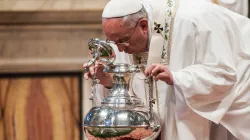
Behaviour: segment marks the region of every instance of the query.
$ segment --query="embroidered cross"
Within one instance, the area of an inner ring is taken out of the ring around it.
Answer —
[[[162,25],[155,23],[155,25],[154,29],[157,33],[161,33],[162,30],[163,32],[163,27],[160,26]]]

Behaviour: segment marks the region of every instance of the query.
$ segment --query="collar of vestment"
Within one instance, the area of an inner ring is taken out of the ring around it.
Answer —
[[[156,0],[158,1],[154,1],[154,3],[150,3],[152,10],[150,14],[149,12],[149,16],[152,16],[151,18],[149,17],[149,24],[151,28],[149,35],[149,52],[148,56],[147,65],[150,65],[154,63],[162,63],[168,65],[170,60],[171,44],[171,39],[172,29],[174,18],[178,3],[178,0]]]

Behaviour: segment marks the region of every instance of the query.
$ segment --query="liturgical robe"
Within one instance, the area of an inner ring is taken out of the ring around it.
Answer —
[[[250,47],[250,20],[227,9],[210,3],[205,0],[182,0],[176,1],[172,1],[174,6],[179,5],[174,19],[170,59],[169,65],[167,66],[173,75],[174,85],[170,86],[161,81],[157,82],[159,97],[158,96],[159,109],[162,125],[161,140],[210,140],[212,137],[216,139],[216,134],[211,133],[211,122],[223,125],[223,129],[230,131],[236,137],[242,140],[246,140],[250,139]],[[165,40],[161,41],[161,35],[156,33],[154,25],[151,26],[149,39],[150,45],[149,56],[145,53],[148,59],[154,58],[147,62],[147,66],[153,63],[160,63],[160,59],[155,57],[161,56],[162,48],[166,46]],[[164,11],[164,6],[169,4],[170,0],[166,1],[160,0],[140,0],[141,5],[149,4],[153,13],[149,19],[161,26],[164,22],[166,18],[162,16],[161,12]],[[133,90],[141,98],[145,97],[142,90],[145,83],[141,80],[140,76],[134,76],[132,83]],[[134,55],[141,55],[137,54],[129,55],[122,52],[117,52],[117,58],[116,62],[131,63],[135,63],[132,59]],[[229,137],[224,137],[219,140],[227,140],[232,139]],[[107,15],[104,8],[104,13],[103,17],[107,19]],[[102,92],[100,87],[98,92]],[[137,0],[133,0],[135,4]],[[111,8],[106,6],[105,8]]]

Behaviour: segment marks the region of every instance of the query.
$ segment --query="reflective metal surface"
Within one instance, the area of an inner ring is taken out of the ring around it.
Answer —
[[[152,138],[156,138],[159,134],[160,130],[159,122],[158,124],[157,121],[156,115],[151,118],[148,111],[144,108],[122,109],[105,106],[101,106],[103,107],[96,107],[92,108],[86,117],[84,123],[86,136],[90,139],[96,140],[98,139],[102,140],[103,139],[107,139],[118,140],[128,138],[137,140],[141,139],[145,139],[152,140]]]
[[[89,60],[88,62],[88,66],[86,69],[85,67],[85,72],[89,72],[89,68],[90,66],[94,65],[94,64],[97,60],[104,65],[106,69],[109,69],[109,65],[113,63],[116,57],[115,53],[111,45],[112,42],[107,42],[103,40],[101,40],[97,38],[92,38],[94,39],[90,39],[88,44],[90,53],[91,53],[93,59]]]
[[[87,137],[91,140],[142,140],[140,139],[150,140],[155,139],[159,134],[161,129],[159,117],[156,114],[152,109],[152,102],[151,98],[148,104],[151,106],[144,106],[140,99],[135,95],[129,92],[131,74],[141,71],[141,66],[122,64],[114,64],[108,62],[114,61],[108,57],[106,62],[108,69],[105,71],[113,74],[113,85],[109,95],[102,101],[101,106],[97,106],[92,108],[86,116],[84,122],[84,130]],[[104,45],[101,52],[105,51],[110,52],[114,52],[111,50],[107,50]],[[91,45],[101,44],[91,42]],[[92,51],[97,47],[91,47]],[[99,52],[95,51],[93,52]],[[98,50],[102,49],[97,49]]]
[[[91,109],[89,114],[86,117],[84,123],[84,125],[88,126],[105,127],[115,126],[118,127],[126,127],[128,126],[133,127],[137,127],[139,126],[144,127],[148,127],[150,126],[149,121],[149,117],[147,113],[139,110],[138,111],[130,109],[121,109],[105,106],[101,106],[103,107],[95,107]]]
[[[159,132],[155,132],[153,131],[149,128],[145,128],[141,127],[137,128],[112,128],[114,129],[107,128],[109,129],[103,128],[98,128],[90,127],[86,129],[85,128],[85,133],[89,140],[152,140],[156,139],[159,134]],[[97,132],[102,132],[101,134]]]

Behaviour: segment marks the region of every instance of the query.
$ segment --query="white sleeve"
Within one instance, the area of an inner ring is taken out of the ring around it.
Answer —
[[[174,90],[175,94],[181,95],[185,97],[186,102],[191,109],[198,114],[208,119],[217,123],[220,121],[231,104],[233,100],[233,96],[231,92],[232,89],[237,80],[236,79],[236,74],[235,63],[232,46],[228,32],[225,25],[223,21],[217,17],[214,13],[205,12],[200,14],[200,16],[196,17],[192,20],[191,19],[188,28],[192,28],[193,36],[188,36],[187,41],[194,40],[194,46],[186,46],[195,51],[193,58],[185,58],[188,59],[193,59],[192,65],[188,66],[183,69],[178,71],[172,72],[173,76],[174,84]],[[187,23],[184,24],[188,25]]]
[[[248,2],[250,1],[246,0],[218,0],[219,4],[224,7],[229,9],[237,13],[247,17],[248,15]]]

